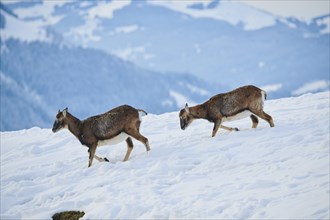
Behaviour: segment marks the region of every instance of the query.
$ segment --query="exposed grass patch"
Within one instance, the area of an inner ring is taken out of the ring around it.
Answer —
[[[82,217],[86,214],[84,212],[76,211],[63,211],[65,212],[55,213],[52,217],[52,219],[55,220],[80,220],[78,219]]]

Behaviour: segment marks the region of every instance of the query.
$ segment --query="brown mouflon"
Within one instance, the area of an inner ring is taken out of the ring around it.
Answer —
[[[108,161],[108,158],[101,158],[94,154],[98,146],[115,144],[125,140],[127,144],[127,152],[124,158],[124,162],[128,160],[133,147],[132,137],[141,142],[145,145],[147,151],[151,150],[150,149],[149,143],[147,138],[140,134],[139,130],[141,122],[141,116],[148,114],[144,110],[136,109],[127,105],[122,105],[102,114],[90,117],[82,121],[70,114],[67,108],[62,111],[59,110],[54,123],[52,130],[54,133],[66,127],[81,143],[89,148],[89,162],[88,167],[92,166],[93,157],[99,161]]]
[[[180,125],[182,130],[186,129],[194,119],[205,119],[215,124],[213,129],[212,136],[213,138],[215,136],[219,128],[222,128],[230,131],[234,130],[238,131],[238,128],[232,128],[222,125],[223,122],[241,119],[250,116],[253,124],[251,128],[256,128],[258,124],[258,120],[257,116],[267,121],[272,128],[274,125],[272,117],[263,111],[264,100],[266,99],[266,92],[257,87],[250,85],[241,87],[229,92],[216,95],[212,97],[207,101],[202,104],[191,107],[186,104],[185,108],[180,111],[179,115],[180,121]]]

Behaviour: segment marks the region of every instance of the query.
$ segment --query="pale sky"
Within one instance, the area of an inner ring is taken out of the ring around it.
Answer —
[[[291,16],[299,18],[307,21],[311,19],[318,16],[328,14],[330,13],[330,0],[236,0],[244,3],[260,9],[271,13],[277,15],[287,17]]]

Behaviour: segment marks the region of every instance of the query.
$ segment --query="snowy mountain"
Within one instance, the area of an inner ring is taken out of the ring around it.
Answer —
[[[307,94],[299,97],[278,99],[265,102],[265,111],[274,117],[275,128],[270,128],[267,122],[261,120],[257,129],[251,129],[252,124],[249,118],[231,122],[225,125],[241,128],[239,132],[219,131],[216,137],[211,138],[212,123],[196,119],[185,132],[180,130],[178,112],[173,112],[160,115],[150,114],[144,117],[141,126],[141,133],[148,137],[151,145],[151,151],[147,154],[143,145],[136,141],[130,160],[122,162],[126,149],[126,144],[122,143],[97,149],[97,155],[109,157],[110,163],[95,162],[91,168],[87,168],[87,149],[80,144],[73,135],[66,131],[53,134],[50,129],[31,128],[32,129],[0,133],[1,141],[1,219],[50,219],[54,213],[67,210],[78,210],[86,213],[83,219],[330,219],[329,189],[330,185],[329,142],[329,92]]]
[[[2,22],[6,28],[1,33],[0,45],[1,49],[1,130],[14,130],[32,127],[32,126],[47,127],[51,126],[52,121],[58,108],[69,107],[78,117],[83,118],[104,112],[118,105],[129,104],[144,109],[148,112],[156,114],[179,109],[188,101],[194,103],[204,101],[212,94],[227,87],[206,82],[199,78],[186,74],[166,73],[166,74],[141,68],[127,61],[101,51],[64,43],[60,35],[50,28],[43,28],[28,22],[21,21],[13,11],[1,3]],[[26,34],[20,30],[26,30],[30,35]]]
[[[7,7],[14,11],[20,19],[43,30],[46,29],[59,34],[64,42],[105,51],[137,64],[142,67],[163,72],[183,72],[190,73],[209,81],[225,84],[232,88],[246,84],[256,84],[260,86],[281,84],[277,91],[273,91],[272,97],[292,96],[294,92],[307,84],[316,82],[321,80],[326,86],[315,91],[329,90],[329,52],[330,14],[326,14],[308,21],[302,21],[295,18],[280,17],[257,9],[240,2],[223,0],[206,1],[75,1],[71,2],[55,1],[47,2],[39,1],[28,3],[7,3]]]

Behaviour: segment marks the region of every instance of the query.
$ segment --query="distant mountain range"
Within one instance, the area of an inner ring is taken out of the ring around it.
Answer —
[[[1,82],[1,130],[15,130],[34,126],[51,127],[56,113],[59,108],[69,107],[70,111],[82,119],[92,115],[101,113],[121,104],[128,104],[145,110],[150,113],[160,113],[177,110],[184,105],[187,100],[191,103],[202,102],[215,92],[225,91],[224,87],[206,82],[192,75],[180,74],[165,74],[143,69],[129,62],[97,50],[78,47],[70,47],[40,42],[27,43],[11,39],[1,43],[1,70],[0,74]]]
[[[293,18],[278,17],[237,2],[223,1],[204,1],[181,4],[171,4],[167,2],[137,1],[40,1],[0,2],[1,58],[1,130],[13,130],[37,125],[43,127],[48,127],[55,113],[54,109],[67,107],[82,118],[105,111],[114,106],[125,103],[135,105],[153,113],[158,113],[177,110],[187,100],[193,103],[201,102],[213,94],[226,91],[244,84],[254,84],[267,89],[270,98],[298,95],[304,92],[329,90],[329,15],[321,16],[307,23]]]

